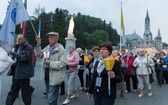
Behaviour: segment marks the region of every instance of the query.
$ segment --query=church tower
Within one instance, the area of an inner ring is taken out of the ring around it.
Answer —
[[[160,29],[158,29],[158,33],[156,37],[155,38],[155,45],[157,50],[161,51],[162,49],[162,40],[160,32]]]
[[[150,30],[150,20],[148,12],[148,9],[147,11],[145,21],[145,31],[143,37],[144,43],[144,47],[152,47],[153,45],[153,39],[152,34]]]

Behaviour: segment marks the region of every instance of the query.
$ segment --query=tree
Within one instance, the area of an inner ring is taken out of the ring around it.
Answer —
[[[64,46],[65,44],[65,38],[67,35],[67,24],[66,20],[68,15],[68,11],[57,8],[56,8],[55,12],[53,16],[52,23],[52,30],[58,32],[59,34],[59,42],[61,42]]]
[[[37,8],[35,8],[34,14],[36,17],[37,18],[38,18],[40,14],[45,12],[45,8],[43,7],[41,8],[39,4]]]

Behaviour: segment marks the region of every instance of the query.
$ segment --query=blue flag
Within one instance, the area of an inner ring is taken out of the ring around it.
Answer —
[[[23,0],[11,0],[11,2],[6,14],[6,16],[1,29],[0,32],[0,39],[2,48],[6,50],[6,51],[10,51],[13,48],[14,44],[14,38],[16,25],[28,20],[29,20],[29,17],[27,12],[22,1]]]

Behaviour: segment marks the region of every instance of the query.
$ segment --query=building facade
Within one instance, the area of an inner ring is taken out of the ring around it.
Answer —
[[[160,33],[160,29],[158,29],[158,33],[156,37],[154,39],[152,33],[150,29],[150,20],[148,11],[147,9],[145,20],[145,26],[144,30],[145,28],[142,41],[138,41],[135,37],[132,41],[132,45],[131,43],[132,47],[138,47],[136,48],[140,47],[149,48],[154,47],[158,50],[161,51],[162,49],[162,38]],[[134,34],[136,34],[135,31]]]

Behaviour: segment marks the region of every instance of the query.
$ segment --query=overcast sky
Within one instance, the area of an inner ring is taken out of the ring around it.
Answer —
[[[92,16],[100,18],[103,20],[106,20],[107,24],[110,20],[112,23],[112,27],[116,29],[117,29],[118,33],[120,33],[120,13],[121,3],[119,2],[123,2],[122,4],[124,19],[125,32],[126,34],[130,34],[134,32],[135,29],[136,33],[142,37],[144,32],[144,27],[146,12],[148,8],[148,10],[150,19],[151,31],[153,35],[153,38],[157,36],[158,28],[160,28],[161,35],[164,42],[168,43],[168,0],[27,0],[28,4],[27,9],[30,16],[35,15],[33,14],[35,6],[37,8],[39,3],[40,7],[45,7],[47,13],[48,12],[52,11],[53,13],[57,7],[68,10],[70,14],[76,14],[79,12],[83,14]],[[7,0],[1,0],[0,13],[0,24],[2,24],[6,14],[6,9],[8,4]]]

